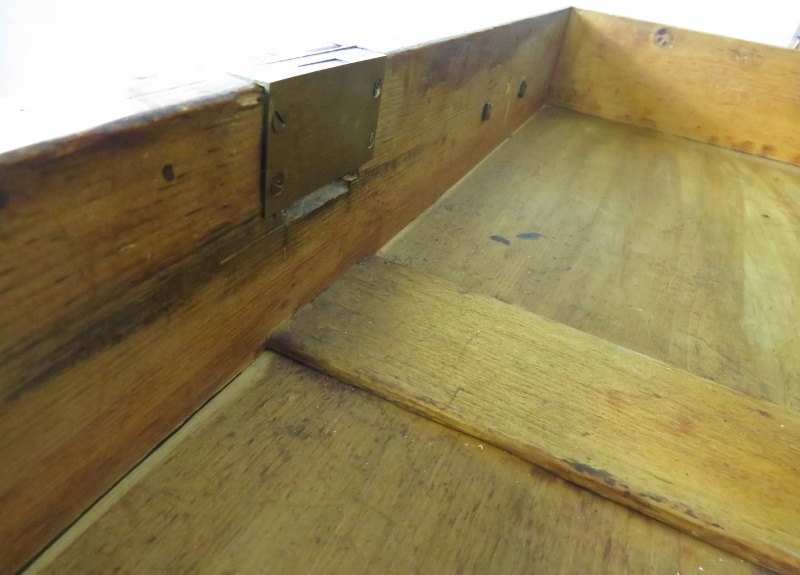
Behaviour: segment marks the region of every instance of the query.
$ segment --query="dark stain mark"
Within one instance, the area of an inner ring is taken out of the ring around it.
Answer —
[[[478,33],[459,39],[438,44],[431,58],[430,67],[421,88],[424,93],[435,85],[445,83],[456,89],[465,84],[480,71],[496,68],[513,58],[522,44],[530,38],[535,27],[523,22],[502,35],[490,35]]]
[[[752,153],[755,145],[752,141],[745,141],[738,143],[732,143],[732,147],[737,150],[746,153]]]
[[[235,431],[231,431],[227,433],[227,437],[232,438],[236,436],[236,435]]]
[[[305,431],[306,427],[304,424],[297,423],[299,424],[294,424],[286,426],[286,431],[290,436],[295,437],[299,437],[303,435]]]
[[[495,235],[493,235],[489,238],[494,241],[501,243],[505,245],[510,245],[510,241],[507,239],[501,236]]]
[[[645,492],[644,492],[640,494],[643,497],[649,499],[658,503],[665,503],[667,500],[663,497],[651,493]]]
[[[604,550],[604,556],[607,560],[610,555],[611,550],[612,546],[612,543],[610,539],[607,539]]]
[[[711,523],[712,526],[721,530],[724,530],[724,527],[721,525],[717,523]]]
[[[777,148],[772,145],[764,144],[762,146],[762,150],[760,155],[766,157],[770,158],[774,156],[777,152]]]
[[[9,197],[9,195],[5,192],[0,190],[0,210],[4,209],[8,203]]]
[[[537,240],[542,237],[542,234],[535,232],[530,232],[526,233],[523,233],[517,234],[516,238],[522,239],[533,240]]]
[[[687,508],[685,511],[685,514],[695,519],[699,519],[698,517],[691,508]]]
[[[151,544],[149,543],[153,543],[156,539],[156,536],[152,535],[146,539],[146,543]]]
[[[764,417],[768,418],[772,418],[774,416],[768,412],[764,410],[759,409],[758,412],[758,413]]]
[[[390,161],[380,164],[362,172],[361,177],[354,184],[360,185],[365,181],[382,177],[397,171],[399,167],[409,163],[416,158],[425,152],[428,146],[417,146],[398,155],[393,157]],[[431,145],[431,147],[440,147],[446,140],[446,136]]]
[[[564,459],[563,461],[572,467],[576,471],[582,474],[601,479],[608,485],[612,486],[616,485],[617,482],[613,475],[603,470],[595,468],[587,464],[582,463],[569,459]]]
[[[767,219],[770,219],[770,216],[767,214],[763,214],[763,217]]]
[[[167,262],[161,270],[153,275],[140,278],[115,290],[110,290],[103,301],[94,301],[88,310],[84,307],[76,310],[75,314],[53,323],[36,334],[36,339],[22,343],[0,357],[0,365],[6,366],[13,365],[16,372],[30,375],[4,396],[7,401],[18,400],[23,393],[40,385],[67,369],[99,352],[117,345],[130,335],[177,311],[188,303],[196,293],[224,270],[228,279],[225,288],[225,293],[233,292],[240,285],[259,273],[260,240],[270,237],[262,218],[256,216],[233,229],[225,225],[210,232],[195,251],[176,261]],[[53,339],[62,340],[61,344],[43,356],[33,351],[43,343]],[[251,247],[225,265],[220,264],[226,254],[242,252],[242,246]],[[62,338],[65,332],[76,334],[65,342]],[[86,321],[87,314],[95,315],[93,319]],[[124,296],[125,302],[117,303]]]
[[[170,164],[166,164],[162,170],[162,174],[165,180],[169,182],[173,181],[175,178],[174,167]]]

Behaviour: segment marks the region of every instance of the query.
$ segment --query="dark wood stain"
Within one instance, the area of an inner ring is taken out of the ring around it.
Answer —
[[[24,393],[43,384],[79,362],[120,343],[135,332],[176,311],[185,305],[194,294],[223,271],[228,275],[231,289],[258,273],[258,266],[238,265],[244,262],[234,257],[229,266],[221,264],[227,253],[234,253],[267,235],[268,231],[262,218],[256,217],[233,229],[214,230],[203,243],[203,247],[150,278],[141,278],[141,284],[128,286],[124,290],[126,297],[118,293],[109,294],[104,302],[95,302],[48,326],[48,330],[38,333],[35,340],[26,342],[0,357],[0,364],[13,367],[13,372],[28,375],[17,381],[15,386],[5,390],[5,401],[18,400]],[[96,317],[71,338],[43,357],[32,351],[49,339],[71,329],[87,315]],[[247,258],[259,257],[258,250],[246,250]]]

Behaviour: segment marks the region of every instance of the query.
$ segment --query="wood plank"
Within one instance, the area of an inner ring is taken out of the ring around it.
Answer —
[[[800,473],[800,416],[561,324],[553,322],[418,271],[374,257],[362,260],[271,337],[271,347],[349,383],[364,387],[435,420],[506,449],[569,480],[766,567],[789,573],[800,573]]]
[[[499,149],[381,251],[388,258],[605,339],[797,412],[800,405],[800,168],[561,109],[546,107]]]
[[[787,127],[800,123],[800,110],[796,94],[800,79],[800,53],[791,50],[576,9],[571,18],[549,100],[552,104],[785,162],[800,165],[800,133]]]
[[[377,249],[499,144],[542,104],[569,13],[560,12],[394,54],[388,59],[374,159],[364,167],[350,194],[273,235],[248,210],[203,235],[198,228],[186,230],[188,252],[165,248],[158,262],[137,251],[142,260],[130,270],[150,270],[112,298],[117,274],[106,284],[84,280],[68,312],[79,322],[62,324],[72,335],[60,368],[29,387],[4,379],[4,389],[18,390],[3,397],[0,417],[0,503],[0,537],[12,552],[0,554],[0,572],[16,571],[217,390],[249,364],[262,349],[270,331],[363,254]],[[94,144],[95,155],[89,164],[86,148],[70,159],[52,161],[85,163],[71,189],[85,189],[93,174],[127,163],[141,167],[141,172],[128,172],[124,184],[136,175],[148,195],[139,199],[132,179],[129,197],[116,196],[111,184],[84,198],[87,205],[67,205],[57,219],[68,223],[58,238],[76,236],[85,224],[75,214],[83,210],[94,218],[106,217],[109,233],[100,236],[113,247],[116,235],[135,235],[137,226],[158,218],[165,209],[158,190],[164,158],[195,157],[214,143],[201,128],[182,131],[168,122],[156,122],[141,128],[133,142],[122,133],[107,133]],[[223,208],[235,197],[259,197],[250,182],[258,177],[258,162],[213,185],[230,165],[223,158],[189,186],[187,193],[204,197],[182,203],[187,212],[207,204]],[[59,275],[46,282],[35,276],[26,292],[40,301],[60,297]],[[27,329],[23,320],[11,320],[8,294],[0,296],[0,325],[12,324],[12,333]],[[64,193],[54,176],[45,178],[31,201]],[[91,257],[83,267],[70,258],[93,247],[83,243],[60,256],[77,271],[90,270]],[[239,139],[228,141],[221,154],[257,154]],[[1,215],[4,233],[19,199],[12,194]],[[495,111],[490,122],[480,122],[481,107],[487,100],[495,102]],[[261,133],[248,123],[236,131],[229,121],[227,127],[241,138]],[[528,97],[519,100],[511,86],[528,77]],[[127,220],[121,203],[134,201],[141,211]],[[114,206],[95,213],[89,204],[107,198]],[[17,235],[3,235],[3,247],[15,244]],[[47,345],[53,323],[39,331]],[[143,155],[158,150],[160,155],[142,164]],[[37,267],[37,262],[14,260],[16,265]],[[0,257],[13,258],[16,250],[3,249]],[[46,210],[46,203],[35,203],[29,210]],[[35,235],[35,231],[20,229],[15,233]]]
[[[198,573],[239,572],[360,574],[365,573],[618,573],[661,574],[666,573],[753,574],[754,566],[664,525],[568,483],[497,448],[414,415],[361,390],[352,388],[267,351],[64,534],[26,573],[191,572]]]

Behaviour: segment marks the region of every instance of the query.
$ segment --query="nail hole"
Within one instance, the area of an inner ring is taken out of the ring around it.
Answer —
[[[164,179],[169,182],[173,181],[175,177],[174,169],[171,164],[168,164],[163,167],[162,172]]]
[[[518,98],[523,98],[525,95],[527,88],[527,82],[523,80],[520,85],[518,93]]]

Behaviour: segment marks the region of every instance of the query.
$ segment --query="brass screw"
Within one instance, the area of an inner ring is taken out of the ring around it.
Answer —
[[[284,188],[284,173],[277,173],[273,178],[270,185],[270,191],[273,195],[278,196],[283,192]]]

